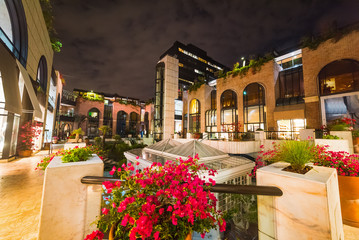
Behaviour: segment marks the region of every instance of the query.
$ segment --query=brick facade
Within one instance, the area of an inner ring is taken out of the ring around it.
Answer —
[[[318,75],[322,68],[334,61],[344,59],[350,59],[359,61],[359,31],[353,31],[336,42],[332,40],[328,40],[324,42],[315,50],[311,50],[307,48],[302,49],[304,96],[305,103],[278,107],[276,104],[276,99],[279,95],[279,87],[277,82],[279,71],[279,67],[275,61],[271,61],[264,64],[258,72],[253,74],[250,69],[246,76],[242,77],[238,76],[234,77],[230,76],[225,79],[223,78],[217,79],[217,130],[220,125],[221,104],[220,99],[223,92],[228,89],[232,90],[237,94],[238,120],[240,123],[244,123],[243,108],[243,91],[250,83],[259,83],[265,88],[266,123],[267,129],[277,129],[276,120],[287,119],[305,118],[307,122],[307,127],[314,128],[319,128],[322,124],[321,113],[320,96],[318,86]],[[187,112],[188,104],[193,98],[199,99],[201,106],[201,132],[205,132],[205,112],[211,108],[210,103],[210,92],[213,89],[205,84],[195,91],[184,95],[184,116]]]

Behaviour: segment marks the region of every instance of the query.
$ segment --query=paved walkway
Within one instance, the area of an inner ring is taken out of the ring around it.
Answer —
[[[44,175],[44,171],[35,171],[36,165],[44,156],[48,154],[48,151],[41,151],[34,156],[17,160],[9,163],[0,163],[0,240],[36,240],[37,238],[39,227],[39,217],[41,204],[42,188]],[[344,225],[345,239],[348,240],[359,240],[359,229]]]
[[[35,171],[36,165],[49,151],[42,151],[33,156],[28,158],[24,158],[7,163],[0,163],[0,239],[13,240],[35,240],[37,237],[39,226],[39,216],[41,203],[43,179],[44,171]]]

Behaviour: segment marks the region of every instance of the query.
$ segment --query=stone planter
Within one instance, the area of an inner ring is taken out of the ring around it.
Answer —
[[[347,151],[351,154],[353,154],[354,153],[353,144],[352,131],[330,131],[330,134],[333,135],[337,136],[344,140],[347,140],[348,141],[349,151]]]
[[[55,239],[59,240],[78,239],[83,239],[87,235],[97,228],[93,223],[100,214],[102,185],[88,185],[80,183],[83,176],[103,176],[103,162],[95,153],[91,158],[86,161],[66,163],[62,163],[60,156],[54,158],[47,167],[45,171],[42,200],[41,204],[39,234],[37,239],[42,240]]]
[[[290,164],[280,162],[262,168],[257,171],[257,185],[275,186],[279,188],[283,191],[283,196],[278,197],[262,196],[258,196],[258,221],[259,239],[283,239],[287,240],[322,239],[344,239],[343,227],[341,214],[337,172],[336,169],[316,166],[311,170],[305,174],[298,174],[281,170]]]
[[[339,181],[339,188],[341,205],[341,209],[342,213],[343,223],[354,227],[359,228],[359,177],[341,176],[340,175],[338,179]]]
[[[19,156],[20,157],[30,157],[32,154],[32,150],[21,150],[18,152]]]
[[[74,149],[76,147],[81,148],[86,147],[86,143],[65,143],[64,146],[64,150]]]
[[[315,139],[315,144],[317,145],[328,146],[327,150],[330,151],[336,151],[336,152],[340,151],[344,151],[350,153],[350,149],[349,145],[348,140],[344,139]]]

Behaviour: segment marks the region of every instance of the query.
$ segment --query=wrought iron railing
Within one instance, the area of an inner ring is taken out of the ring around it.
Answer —
[[[259,134],[255,132],[207,132],[206,136],[205,134],[205,139],[212,140],[217,140],[236,141],[255,141],[256,139],[256,134]]]
[[[217,193],[241,194],[255,195],[276,196],[282,196],[283,192],[278,188],[273,186],[268,186],[246,185],[242,185],[222,184],[217,184],[213,186],[210,186],[210,191]],[[117,181],[123,181],[120,179],[109,177],[87,176],[86,176],[81,179],[81,183],[86,184],[101,184],[105,181],[113,182],[113,183]]]
[[[266,139],[275,140],[295,140],[299,139],[299,132],[293,131],[265,131],[266,137]]]

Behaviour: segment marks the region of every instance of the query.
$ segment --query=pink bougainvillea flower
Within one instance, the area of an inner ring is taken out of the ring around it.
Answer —
[[[104,208],[103,207],[102,212],[105,216],[106,215],[108,214],[109,210],[110,209]]]

